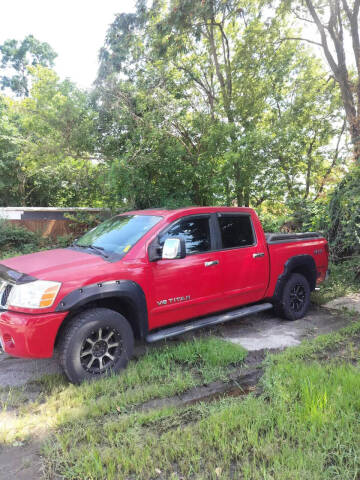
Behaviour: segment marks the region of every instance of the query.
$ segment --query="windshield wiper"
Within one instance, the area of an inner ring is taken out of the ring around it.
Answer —
[[[74,246],[82,248],[88,248],[96,251],[106,258],[108,258],[108,255],[103,251],[105,250],[103,247],[91,245],[82,245],[75,243],[71,246]]]

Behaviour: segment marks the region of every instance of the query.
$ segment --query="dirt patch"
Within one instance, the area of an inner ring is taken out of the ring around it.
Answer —
[[[32,443],[21,445],[14,447],[6,447],[0,449],[0,480],[7,480],[11,479],[18,480],[27,480],[38,479],[43,476],[43,472],[40,451],[40,445],[33,442]]]
[[[360,293],[354,293],[346,296],[337,298],[325,304],[324,307],[335,310],[341,311],[345,309],[352,312],[360,313]]]
[[[351,336],[351,342],[349,339],[345,341],[340,342],[330,348],[324,349],[320,352],[317,352],[312,355],[312,360],[316,360],[322,363],[326,363],[330,362],[337,363],[349,363],[355,365],[359,365],[360,359],[360,334]]]
[[[206,385],[195,387],[189,390],[182,395],[151,400],[141,405],[138,410],[146,411],[154,409],[160,409],[166,407],[182,407],[192,405],[201,402],[207,402],[216,400],[223,396],[243,396],[252,392],[259,394],[260,390],[257,386],[260,379],[263,373],[263,369],[254,367],[250,369],[247,369],[241,373],[237,371],[230,374],[227,382],[220,381],[212,382]]]
[[[27,382],[38,379],[47,374],[52,374],[61,372],[56,356],[48,359],[34,359],[18,358],[12,357],[4,353],[0,353],[0,386],[9,386],[9,387],[25,385]]]
[[[227,381],[217,381],[193,388],[181,395],[151,400],[139,406],[137,409],[143,411],[172,406],[181,407],[195,404],[201,402],[208,402],[216,400],[224,396],[240,397],[251,393],[260,394],[261,390],[258,385],[260,379],[264,370],[261,364],[269,353],[277,354],[280,350],[264,350],[249,352],[245,362],[245,366],[229,368],[229,372],[227,375]]]

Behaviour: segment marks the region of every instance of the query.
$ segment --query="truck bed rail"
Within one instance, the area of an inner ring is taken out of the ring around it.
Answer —
[[[318,238],[322,238],[322,235],[318,232],[307,232],[303,233],[288,233],[290,234],[282,233],[265,233],[266,240],[268,244],[283,243],[302,241],[306,240],[310,240]]]

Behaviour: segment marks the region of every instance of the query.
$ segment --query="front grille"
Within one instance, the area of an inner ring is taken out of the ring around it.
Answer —
[[[10,293],[12,289],[13,285],[3,281],[2,283],[0,280],[0,307],[5,307],[7,303]]]

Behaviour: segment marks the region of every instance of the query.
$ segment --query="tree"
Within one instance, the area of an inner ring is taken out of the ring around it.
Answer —
[[[0,158],[7,158],[7,150],[12,153],[7,164],[13,186],[15,197],[19,205],[44,206],[79,206],[98,205],[105,201],[106,192],[105,183],[106,169],[95,152],[96,128],[96,113],[91,105],[89,95],[78,88],[68,80],[60,81],[55,72],[41,66],[29,67],[32,86],[28,97],[20,100],[8,100],[8,123],[3,113],[0,118]],[[1,143],[1,124],[5,125],[9,132],[10,145],[6,150],[6,145]],[[6,193],[8,178],[0,190],[3,205],[10,201]]]
[[[322,48],[333,77],[339,86],[346,122],[352,143],[355,165],[351,166],[347,174],[335,189],[331,197],[329,212],[329,221],[327,227],[332,248],[332,256],[336,259],[359,251],[359,194],[360,172],[359,168],[360,156],[360,63],[359,16],[360,0],[355,0],[351,3],[347,0],[331,0],[325,4],[317,0],[301,0],[300,3],[286,0],[281,3],[286,10],[290,7],[297,18],[307,23],[312,23],[317,29],[320,35],[320,42],[309,41],[318,45]]]
[[[17,159],[20,150],[21,140],[16,117],[12,108],[12,101],[4,97],[0,96],[0,205],[16,205],[20,199],[17,194],[18,192],[18,176],[20,173],[20,165]]]
[[[321,47],[334,78],[340,87],[342,102],[353,146],[355,160],[360,161],[360,57],[359,16],[360,0],[353,0],[352,4],[347,0],[331,0],[325,4],[317,0],[301,0],[301,3],[289,2],[295,15],[303,21],[313,23],[320,35],[320,42],[311,41]]]
[[[109,29],[104,47],[101,52],[97,92],[103,134],[101,148],[110,163],[118,166],[114,171],[124,198],[128,197],[125,179],[133,178],[133,202],[155,201],[153,194],[157,190],[156,203],[177,194],[165,185],[173,186],[172,177],[177,179],[178,199],[198,204],[215,203],[259,205],[266,199],[315,196],[321,186],[322,174],[336,167],[327,144],[340,129],[337,89],[326,82],[325,72],[304,46],[300,48],[291,41],[283,41],[282,37],[291,36],[282,21],[268,18],[258,2],[248,1],[239,8],[238,2],[209,1],[197,2],[175,0],[169,3],[159,0],[146,7],[145,2],[139,2],[136,14],[120,14]],[[145,197],[137,197],[136,177]]]
[[[5,72],[0,77],[0,83],[2,90],[9,88],[18,96],[29,96],[29,82],[30,76],[28,68],[30,66],[40,65],[44,67],[52,67],[55,59],[57,55],[48,43],[39,41],[32,35],[28,35],[21,41],[13,39],[6,40],[0,47],[1,61],[1,69]]]

